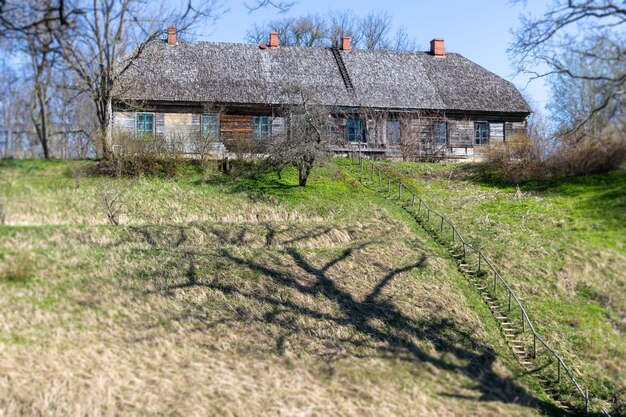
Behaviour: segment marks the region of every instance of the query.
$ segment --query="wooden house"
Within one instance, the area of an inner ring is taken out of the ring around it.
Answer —
[[[299,85],[313,92],[317,102],[328,107],[337,127],[332,133],[336,136],[335,151],[340,152],[356,149],[382,157],[403,157],[419,158],[429,155],[463,158],[470,157],[488,143],[503,143],[514,134],[523,133],[530,107],[513,84],[458,54],[445,52],[443,39],[432,39],[429,52],[399,52],[351,50],[349,37],[343,37],[341,48],[320,48],[279,46],[277,33],[270,33],[270,44],[256,45],[178,41],[174,27],[168,29],[168,39],[151,43],[125,74],[116,97],[114,123],[116,127],[140,135],[151,134],[167,136],[183,131],[213,131],[216,138],[215,150],[232,148],[239,141],[265,140],[284,131],[283,109],[289,104],[284,91],[290,85]]]

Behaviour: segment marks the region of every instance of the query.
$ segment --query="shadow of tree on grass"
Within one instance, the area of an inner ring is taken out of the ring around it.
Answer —
[[[182,271],[183,281],[144,291],[143,296],[169,296],[182,289],[191,290],[202,287],[251,304],[267,306],[261,316],[248,314],[243,307],[238,307],[236,317],[211,321],[206,316],[190,317],[197,313],[192,310],[186,312],[184,316],[170,317],[171,320],[186,321],[194,317],[204,324],[198,331],[205,331],[219,324],[251,323],[270,324],[283,330],[275,338],[274,352],[279,355],[284,354],[287,341],[296,334],[312,334],[313,330],[295,316],[351,329],[342,337],[329,342],[353,347],[349,354],[357,357],[361,355],[391,357],[407,363],[427,363],[439,369],[460,374],[472,380],[473,388],[480,393],[479,397],[467,397],[478,401],[512,403],[539,408],[552,415],[562,415],[561,411],[550,403],[535,397],[516,382],[514,378],[500,376],[495,369],[497,354],[493,348],[481,342],[468,331],[459,327],[453,320],[445,318],[423,319],[408,316],[390,299],[382,296],[382,292],[400,274],[424,267],[426,260],[425,254],[415,262],[385,272],[364,296],[357,297],[334,280],[329,271],[369,245],[369,241],[346,248],[319,267],[294,247],[280,250],[281,256],[286,256],[298,269],[294,271],[286,271],[272,265],[269,259],[249,259],[225,248],[206,252],[183,251],[163,267]],[[271,291],[252,291],[234,282],[200,274],[197,263],[209,258],[218,259],[227,267],[239,267],[253,272],[275,290]],[[295,291],[299,295],[335,305],[337,313],[329,313],[311,303],[304,305],[298,297],[285,297],[281,290]],[[419,341],[427,341],[437,350],[435,355],[421,347]],[[445,396],[465,398],[462,394],[439,393]],[[331,355],[322,359],[330,363],[337,358]],[[155,241],[141,232],[147,242]]]

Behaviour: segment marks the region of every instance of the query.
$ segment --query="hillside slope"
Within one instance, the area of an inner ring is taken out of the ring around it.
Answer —
[[[536,328],[573,368],[576,377],[583,386],[588,388],[595,405],[613,410],[613,415],[626,415],[626,265],[626,172],[620,171],[600,175],[511,184],[500,183],[475,166],[451,164],[386,163],[386,170],[402,177],[435,209],[454,221],[468,241],[478,246],[495,264],[497,268],[523,302]]]
[[[0,163],[0,187],[6,223],[0,229],[0,415],[256,415],[423,415],[532,416],[559,413],[531,379],[523,374],[506,348],[493,318],[446,253],[400,209],[354,182],[337,166],[317,169],[306,189],[294,187],[296,174],[288,170],[280,181],[270,174],[235,178],[214,174],[204,176],[191,169],[176,180],[148,179],[121,180],[77,175],[77,169],[92,162],[21,161]],[[109,226],[99,202],[103,191],[123,190],[121,226]]]

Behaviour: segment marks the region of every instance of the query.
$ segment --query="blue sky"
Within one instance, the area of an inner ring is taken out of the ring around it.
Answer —
[[[519,26],[519,17],[521,13],[543,14],[549,2],[548,0],[528,0],[526,4],[513,4],[506,0],[412,0],[395,1],[391,0],[299,0],[285,16],[297,16],[309,13],[325,13],[330,10],[352,10],[359,14],[365,14],[369,12],[385,11],[392,15],[396,26],[404,26],[409,35],[417,39],[420,47],[427,48],[430,40],[436,37],[444,38],[447,51],[460,53],[489,70],[513,82],[521,89],[526,86],[527,78],[522,76],[513,77],[514,71],[506,51],[512,39],[511,30]],[[246,31],[255,24],[281,16],[276,9],[266,8],[250,13],[244,5],[245,0],[231,0],[224,3],[229,10],[212,27],[199,30],[207,35],[202,39],[226,42],[244,42]],[[547,100],[547,90],[543,80],[535,80],[525,88],[539,108],[543,108]]]

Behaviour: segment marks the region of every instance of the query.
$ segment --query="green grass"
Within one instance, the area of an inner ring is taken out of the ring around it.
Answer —
[[[433,209],[440,212],[454,222],[468,241],[484,251],[523,302],[536,328],[575,370],[576,376],[596,399],[608,407],[614,406],[618,414],[626,408],[626,366],[626,277],[626,171],[586,177],[563,178],[514,184],[502,183],[492,176],[486,175],[480,166],[449,164],[385,163],[386,169],[394,175],[403,177]]]
[[[280,180],[272,172],[236,177],[188,168],[176,179],[77,177],[72,173],[95,162],[37,161],[0,162],[0,191],[6,199],[7,222],[0,229],[0,269],[2,273],[21,258],[27,261],[31,276],[23,282],[0,281],[0,414],[7,415],[271,415],[282,414],[323,415],[502,415],[529,416],[559,413],[533,379],[524,374],[505,345],[494,318],[443,247],[437,244],[402,208],[359,184],[342,167],[333,164],[315,169],[306,188],[294,187],[298,174],[289,168]],[[109,225],[97,195],[111,189],[124,190],[124,213],[119,227]]]

